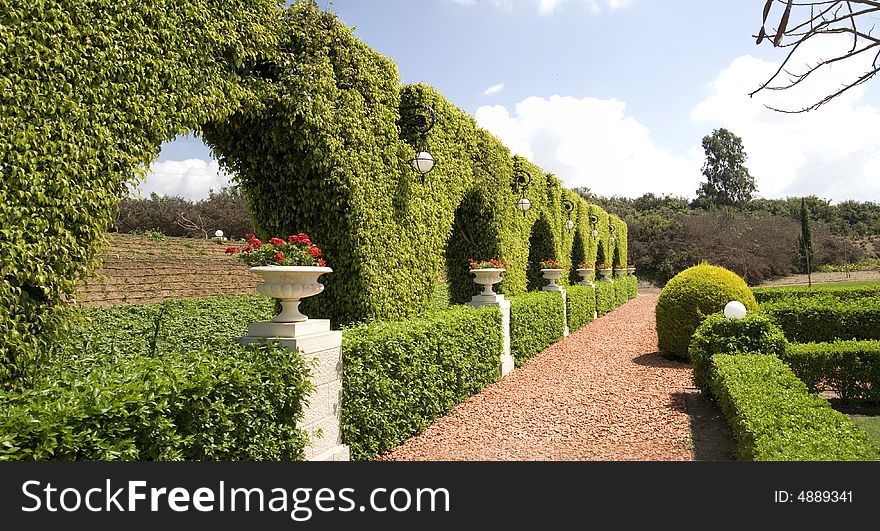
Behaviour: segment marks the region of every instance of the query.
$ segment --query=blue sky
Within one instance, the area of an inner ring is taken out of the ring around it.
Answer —
[[[702,137],[718,127],[726,127],[743,138],[761,198],[813,194],[835,201],[850,199],[880,201],[880,140],[873,133],[880,111],[877,87],[869,83],[810,115],[784,115],[764,109],[764,102],[791,107],[834,88],[859,68],[854,64],[819,77],[800,94],[779,92],[750,98],[746,94],[765,80],[784,54],[766,44],[756,47],[753,36],[759,27],[763,1],[624,0],[320,0],[319,5],[338,14],[359,38],[397,63],[403,83],[425,82],[435,87],[511,148],[561,178],[567,187],[586,186],[603,195],[637,196],[647,192],[693,197],[701,179]],[[200,198],[226,181],[204,146],[191,137],[166,144],[141,190]],[[811,57],[822,56],[839,42],[811,50]]]

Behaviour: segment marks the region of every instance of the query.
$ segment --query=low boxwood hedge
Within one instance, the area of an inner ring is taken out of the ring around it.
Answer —
[[[843,400],[863,400],[880,401],[880,341],[862,341],[851,340],[826,343],[791,343],[781,357],[813,392],[823,389],[835,390]]]
[[[630,291],[628,278],[632,278],[626,276],[613,279],[614,293],[614,307],[616,308],[626,303],[629,299],[629,293]]]
[[[344,383],[342,409],[342,430],[344,442],[350,446],[352,460],[370,460],[419,432],[458,403],[499,378],[500,356],[502,348],[501,315],[497,307],[491,306],[478,309],[462,306],[456,306],[403,321],[391,322],[378,321],[359,325],[343,330]]]
[[[785,298],[761,304],[762,311],[767,312],[783,330],[788,340],[796,343],[830,342],[838,339],[875,340],[880,339],[880,297],[845,300],[827,297],[802,297],[800,298]]]
[[[294,426],[302,418],[304,397],[311,389],[308,368],[299,354],[277,346],[257,346],[246,348],[231,345],[223,349],[180,351],[160,351],[151,357],[138,354],[109,357],[100,363],[94,359],[81,365],[72,364],[51,369],[32,387],[20,392],[8,392],[0,395],[0,460],[235,460],[303,460],[307,435]]]
[[[510,320],[511,352],[515,359],[516,367],[520,366],[550,345],[564,337],[564,301],[558,292],[542,292],[528,293],[511,298],[511,315]]]
[[[272,317],[273,299],[255,296],[209,298],[80,310],[70,333],[44,365],[39,378],[29,390],[0,394],[0,460],[302,460],[306,436],[294,426],[302,417],[302,401],[310,389],[309,368],[300,355],[275,346],[241,348],[234,339],[246,333],[247,322]]]
[[[727,318],[720,312],[706,317],[696,330],[691,340],[688,353],[692,363],[694,384],[705,393],[711,394],[710,377],[711,357],[718,354],[757,353],[780,355],[784,354],[787,342],[781,329],[773,323],[767,315],[755,312],[748,313],[745,318],[736,320]]]
[[[828,297],[843,300],[859,299],[869,297],[880,297],[880,283],[874,285],[854,287],[837,287],[833,285],[822,285],[810,287],[804,286],[798,286],[754,288],[752,290],[758,303],[771,302],[788,298],[817,297]]]
[[[595,289],[590,286],[582,286],[579,285],[566,288],[568,311],[567,315],[569,331],[572,333],[579,329],[593,320],[596,307],[596,300]]]
[[[612,311],[616,308],[615,292],[614,283],[610,282],[597,281],[595,283],[597,312],[600,317]]]
[[[875,460],[880,458],[877,449],[872,447],[866,434],[841,413],[832,409],[826,401],[810,393],[806,386],[778,357],[761,354],[746,354],[734,355],[718,354],[712,357],[711,386],[734,435],[736,457],[741,460],[800,461]]]
[[[630,275],[624,278],[627,286],[627,291],[628,299],[632,299],[638,297],[638,278],[632,275]]]

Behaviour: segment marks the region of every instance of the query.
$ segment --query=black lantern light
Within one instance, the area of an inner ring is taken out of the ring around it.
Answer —
[[[615,229],[614,225],[609,225],[610,240],[609,240],[612,245],[615,241],[615,238],[614,233]]]
[[[571,216],[575,206],[573,201],[568,199],[562,200],[562,205],[564,209],[568,215],[568,219],[565,224],[567,229],[570,231],[573,229],[575,224],[571,218]]]
[[[406,131],[411,129],[418,133],[418,144],[416,147],[417,153],[410,163],[414,170],[420,174],[423,178],[434,168],[435,162],[434,157],[427,151],[427,142],[428,134],[434,126],[436,122],[436,113],[432,107],[424,104],[409,106],[401,109],[401,127]]]
[[[525,217],[527,211],[531,208],[531,203],[525,194],[531,180],[531,176],[529,172],[520,168],[516,168],[514,171],[513,187],[515,191],[519,192],[521,196],[515,205],[521,211]]]
[[[599,232],[598,234],[597,226],[599,219],[597,215],[595,214],[590,214],[589,218],[592,228],[592,233],[591,231],[592,236],[594,239],[598,238]]]

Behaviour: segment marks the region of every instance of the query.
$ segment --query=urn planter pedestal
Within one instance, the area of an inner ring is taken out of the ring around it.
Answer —
[[[502,349],[500,353],[499,369],[502,378],[514,370],[515,364],[511,351],[510,324],[510,301],[506,300],[503,295],[494,293],[492,286],[499,283],[503,280],[501,273],[507,270],[500,268],[482,268],[469,270],[474,276],[474,282],[483,287],[483,291],[479,294],[472,297],[469,305],[476,308],[489,305],[497,306],[501,312],[502,320]]]
[[[594,286],[592,280],[594,276],[594,270],[591,268],[580,268],[576,271],[582,279],[579,283],[579,285]]]
[[[556,280],[560,279],[562,276],[563,269],[540,269],[545,279],[549,281],[548,285],[542,288],[543,291],[563,291],[562,287],[556,284]]]

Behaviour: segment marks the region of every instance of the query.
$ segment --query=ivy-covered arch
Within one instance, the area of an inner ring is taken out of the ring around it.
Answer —
[[[484,251],[515,265],[506,275],[500,291],[511,296],[525,291],[531,229],[539,223],[548,245],[540,258],[569,258],[576,233],[586,233],[587,212],[599,215],[600,239],[607,242],[608,214],[563,188],[559,179],[511,153],[497,138],[476,126],[475,120],[425,84],[401,87],[396,65],[361,42],[334,15],[320,11],[314,2],[297,2],[285,9],[277,0],[168,0],[159,4],[81,0],[12,1],[10,9],[0,12],[0,82],[4,96],[0,122],[0,378],[3,386],[19,385],[60,326],[64,300],[74,295],[76,281],[89,273],[129,178],[156,158],[160,144],[187,130],[201,133],[223,166],[235,174],[250,205],[261,237],[308,231],[335,272],[322,278],[324,294],[304,300],[308,316],[331,318],[336,325],[369,319],[404,317],[422,311],[432,294],[440,267],[465,269],[470,248],[452,246],[457,223],[483,233]],[[409,167],[419,139],[401,118],[415,105],[431,105],[438,119],[428,138],[428,148],[438,163],[424,180]],[[533,175],[527,194],[534,207],[524,215],[515,208],[516,196],[511,188],[515,165]],[[566,232],[562,198],[575,200],[577,232]],[[462,300],[467,291],[458,271],[454,298]],[[596,240],[583,240],[586,256],[595,258]]]
[[[0,228],[0,386],[9,387],[26,383],[37,358],[46,353],[63,320],[66,300],[74,296],[76,283],[93,269],[107,226],[114,221],[119,197],[126,192],[126,184],[157,156],[160,145],[182,131],[198,130],[202,124],[223,119],[237,109],[255,105],[262,99],[263,82],[253,67],[276,52],[281,2],[274,0],[169,0],[161,3],[94,0],[8,0],[0,13]]]

